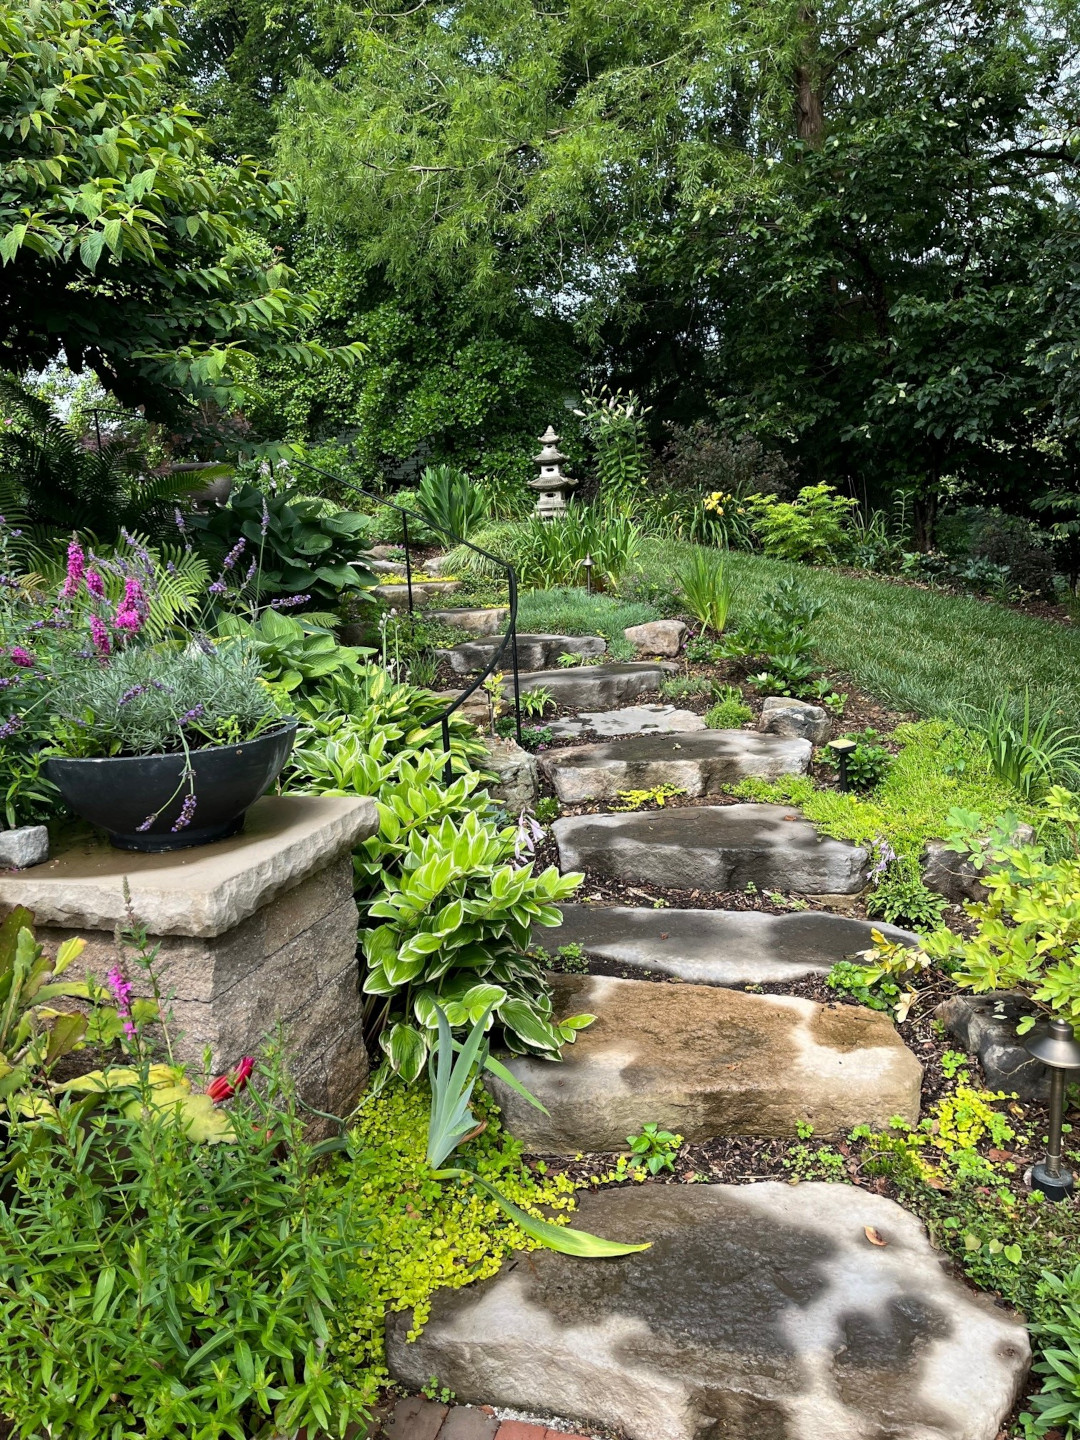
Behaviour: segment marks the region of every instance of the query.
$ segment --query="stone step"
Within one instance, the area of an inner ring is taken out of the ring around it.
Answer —
[[[418,1339],[412,1311],[387,1315],[388,1369],[398,1381],[418,1389],[434,1375],[461,1400],[565,1415],[584,1429],[604,1427],[638,1440],[994,1440],[1022,1389],[1031,1357],[1028,1336],[1016,1316],[980,1297],[948,1274],[918,1219],[887,1198],[847,1184],[805,1183],[795,1186],[774,1182],[745,1185],[642,1185],[581,1194],[573,1226],[616,1240],[650,1242],[648,1251],[590,1262],[543,1249],[510,1256],[496,1275],[463,1287],[438,1289]]]
[[[862,1123],[882,1128],[897,1114],[914,1126],[919,1114],[922,1069],[886,1013],[846,1004],[825,1005],[792,996],[757,995],[713,986],[661,984],[596,976],[558,975],[552,977],[556,1018],[587,1012],[598,1017],[564,1052],[560,1063],[529,1056],[511,1059],[509,1069],[549,1110],[544,1114],[499,1080],[486,1078],[510,1130],[530,1152],[567,1154],[626,1150],[628,1137],[651,1121],[696,1143],[720,1136],[794,1137],[800,1122],[810,1121],[817,1136],[841,1136]]]
[[[555,665],[561,655],[574,654],[593,659],[604,654],[607,647],[606,641],[600,636],[563,636],[552,634],[517,634],[518,663],[521,670],[533,671],[545,669]],[[449,663],[456,674],[464,675],[485,668],[490,662],[494,651],[501,642],[501,637],[496,636],[489,640],[481,639],[461,643],[450,649],[436,650],[438,658]],[[509,666],[509,648],[504,659]]]
[[[520,674],[521,690],[548,689],[558,705],[572,709],[594,707],[598,709],[613,709],[622,702],[635,699],[644,692],[658,690],[660,685],[670,674],[678,672],[678,666],[670,662],[642,662],[638,663],[617,663],[561,669],[547,669]]]
[[[702,731],[706,728],[704,718],[690,711],[681,710],[669,704],[636,705],[608,711],[582,712],[574,719],[551,721],[549,727],[555,737],[577,737],[588,729],[604,737],[624,736],[648,733],[662,733]]]
[[[537,927],[533,941],[553,953],[564,944],[579,943],[588,954],[609,962],[673,976],[699,984],[723,986],[782,983],[829,972],[833,965],[871,946],[871,931],[876,928],[892,940],[916,947],[918,937],[897,927],[827,913],[808,911],[778,915],[752,911],[629,908],[580,904],[562,906],[563,922],[560,928]]]
[[[621,791],[676,785],[690,798],[721,793],[724,789],[750,777],[773,779],[783,775],[798,775],[807,772],[813,745],[806,739],[788,739],[735,730],[708,730],[686,734],[647,734],[621,740],[556,751],[542,760],[542,767],[561,802],[570,803],[613,799]]]
[[[428,611],[427,618],[481,635],[504,634],[509,616],[509,607],[486,607],[476,608],[461,607],[452,609]]]
[[[850,894],[863,889],[867,850],[842,841],[823,837],[798,812],[780,805],[737,804],[728,806],[672,807],[650,812],[578,816],[560,819],[553,824],[562,871],[587,870],[611,880],[717,893],[744,890],[751,882],[760,889],[809,894]]]
[[[412,595],[415,604],[451,593],[460,588],[460,580],[427,580],[412,582]],[[381,583],[373,587],[371,593],[395,606],[407,606],[409,590],[403,579],[401,582],[391,582]]]

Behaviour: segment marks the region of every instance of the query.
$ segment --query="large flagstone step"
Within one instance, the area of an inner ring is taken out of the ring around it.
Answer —
[[[679,667],[671,662],[642,662],[638,663],[617,663],[561,669],[546,669],[520,674],[520,687],[523,691],[543,688],[550,691],[555,701],[562,707],[573,709],[591,707],[595,709],[611,709],[648,691],[655,691],[670,674],[677,673]]]
[[[914,1126],[919,1116],[921,1067],[886,1014],[854,1005],[825,1005],[792,996],[757,995],[718,987],[662,984],[597,976],[557,975],[552,977],[556,1018],[585,1012],[598,1018],[564,1049],[561,1063],[526,1055],[507,1062],[514,1075],[547,1109],[547,1115],[497,1078],[485,1079],[501,1107],[507,1128],[532,1152],[569,1154],[627,1149],[627,1139],[649,1121],[697,1142],[720,1136],[795,1137],[799,1123],[809,1121],[819,1136],[843,1135],[861,1123],[883,1128],[898,1114]]]
[[[673,785],[692,797],[715,794],[750,777],[773,779],[783,775],[805,774],[813,749],[809,740],[764,735],[736,730],[705,730],[696,733],[644,734],[623,740],[558,750],[545,757],[541,764],[562,803],[575,803],[613,799],[621,791]]]
[[[587,1261],[546,1250],[511,1255],[495,1276],[461,1288],[438,1290],[418,1339],[412,1311],[387,1315],[387,1353],[392,1376],[416,1389],[435,1376],[461,1400],[564,1415],[584,1428],[609,1427],[634,1440],[972,1440],[994,1440],[1021,1392],[1031,1358],[1027,1333],[1015,1315],[978,1296],[948,1273],[918,1220],[890,1199],[845,1184],[769,1182],[749,1185],[635,1186],[582,1194],[572,1225],[614,1240],[650,1242],[649,1250],[613,1259]]]
[[[601,636],[570,636],[520,633],[516,636],[519,669],[528,671],[543,670],[555,665],[560,656],[572,654],[594,659],[606,653],[607,643]],[[490,662],[496,649],[503,643],[501,635],[461,642],[449,649],[436,650],[437,657],[449,663],[455,674],[463,675],[484,669]],[[511,652],[508,646],[504,664],[509,665]]]
[[[782,983],[828,972],[837,963],[871,946],[871,931],[876,928],[894,941],[917,946],[918,937],[897,927],[821,912],[807,911],[778,915],[755,911],[717,911],[694,909],[659,909],[574,904],[562,906],[563,922],[559,928],[536,927],[534,941],[553,953],[562,945],[577,943],[591,956],[624,966],[674,976],[693,983],[724,986]]]
[[[604,737],[628,736],[643,733],[703,731],[706,727],[704,719],[693,712],[682,710],[671,704],[628,705],[620,709],[579,713],[577,717],[545,722],[557,738],[571,738],[579,736],[586,730],[591,730]]]
[[[553,824],[562,871],[586,870],[610,880],[716,893],[745,889],[750,883],[764,889],[810,894],[849,894],[863,889],[867,853],[864,848],[819,835],[813,826],[790,807],[761,804],[738,804],[725,806],[667,807],[656,811],[577,816],[560,819]]]

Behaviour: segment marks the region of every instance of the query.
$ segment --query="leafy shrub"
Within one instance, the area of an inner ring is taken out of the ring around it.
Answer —
[[[866,900],[867,915],[919,931],[932,929],[939,924],[948,902],[943,897],[929,890],[923,882],[918,866],[911,858],[893,861]]]
[[[712,693],[712,681],[703,676],[674,676],[661,682],[660,692],[664,699],[679,700],[688,698],[692,696]]]
[[[754,517],[754,527],[766,556],[792,561],[824,562],[830,558],[843,539],[845,524],[857,501],[836,495],[833,487],[826,484],[802,487],[795,501],[782,501],[771,495],[748,496],[747,505]]]
[[[189,521],[207,554],[217,563],[242,539],[247,543],[247,554],[258,562],[250,583],[259,598],[308,594],[334,604],[346,591],[359,595],[375,584],[375,579],[364,563],[371,527],[361,514],[335,509],[327,502],[290,490],[270,494],[249,483],[232,492],[228,504],[205,515],[192,516]]]
[[[793,490],[793,475],[786,461],[776,452],[767,452],[753,436],[724,433],[708,420],[699,419],[687,426],[667,422],[668,439],[650,469],[648,499],[641,513],[644,522],[651,531],[684,540],[748,549],[752,539],[752,523],[744,502],[749,494],[787,494]]]
[[[149,1104],[91,1110],[71,1097],[41,1111],[31,1133],[19,1135],[18,1164],[9,1170],[5,1202],[0,1208],[0,1320],[4,1333],[5,1364],[0,1369],[0,1408],[24,1440],[49,1432],[98,1440],[124,1433],[207,1440],[254,1434],[270,1423],[276,1433],[343,1431],[365,1415],[358,1396],[334,1370],[330,1359],[339,1333],[333,1295],[345,1289],[346,1265],[364,1239],[346,1205],[322,1186],[288,1084],[273,1062],[263,1069],[264,1097],[251,1088],[231,1109],[231,1143],[199,1146],[169,1114]]]
[[[827,978],[828,986],[851,994],[862,1003],[871,1008],[891,1012],[899,1024],[905,1019],[917,993],[917,982],[929,971],[930,961],[924,950],[907,946],[900,942],[887,940],[881,932],[875,929],[871,933],[873,944],[859,956],[864,964],[843,961],[834,966]]]
[[[612,392],[605,386],[597,394],[584,397],[582,410],[574,412],[584,421],[583,428],[595,446],[597,476],[600,500],[606,507],[625,515],[633,514],[640,504],[647,479],[648,461],[644,417],[648,410],[635,395]]]
[[[849,734],[844,738],[857,741],[854,748],[848,751],[846,757],[846,770],[848,785],[856,791],[869,791],[877,788],[886,777],[892,764],[892,756],[884,746],[878,743],[879,735],[871,726],[855,734]],[[834,751],[826,751],[821,763],[833,767],[839,767],[839,759]]]
[[[443,544],[451,543],[451,537],[466,541],[483,523],[485,516],[485,502],[482,494],[464,471],[446,464],[425,468],[421,476],[417,502],[420,512],[429,523],[440,531],[439,542]]]
[[[728,685],[714,690],[714,702],[707,711],[704,718],[707,727],[711,729],[737,729],[753,718],[753,712],[750,706],[746,704],[741,692],[736,686]]]
[[[689,611],[708,630],[720,636],[725,629],[735,589],[730,579],[726,577],[722,555],[699,547],[694,549],[689,558],[676,573],[676,580]]]
[[[726,642],[727,654],[763,664],[781,686],[795,687],[807,683],[814,670],[810,657],[812,650],[811,629],[823,607],[821,603],[808,598],[792,576],[778,583],[762,596],[759,609],[748,617]]]
[[[1080,892],[1080,813],[1076,798],[1058,786],[1049,791],[1044,812],[1047,821],[1063,828],[1070,838],[1070,850],[1062,858],[1050,861],[1043,846],[998,839],[989,844],[990,865],[982,879],[990,893],[985,901],[969,902],[965,907],[976,928],[969,937],[941,929],[926,939],[927,950],[935,959],[956,964],[954,982],[978,993],[1019,988],[1029,994],[1037,1004],[1080,1027],[1080,967],[1076,961],[1080,939],[1080,915],[1075,899]],[[967,852],[970,843],[966,836],[950,836],[953,848]],[[1021,1032],[1034,1023],[1033,1015],[1020,1022]]]
[[[1033,1327],[1041,1348],[1032,1368],[1042,1379],[1042,1388],[1032,1401],[1032,1411],[1021,1415],[1026,1440],[1041,1440],[1051,1429],[1060,1434],[1063,1440],[1076,1440],[1080,1435],[1080,1263],[1071,1271],[1060,1277],[1044,1270],[1038,1289],[1039,1309],[1049,1313]]]

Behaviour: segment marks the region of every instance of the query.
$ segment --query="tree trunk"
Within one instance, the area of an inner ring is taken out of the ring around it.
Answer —
[[[812,8],[804,5],[799,7],[798,18],[802,33],[801,56],[794,72],[797,137],[812,149],[820,149],[824,139],[823,72],[820,53],[820,42],[816,15]]]

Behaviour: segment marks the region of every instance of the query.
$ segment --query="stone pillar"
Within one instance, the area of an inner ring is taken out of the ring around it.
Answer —
[[[290,796],[263,797],[249,810],[243,834],[210,845],[166,854],[135,854],[94,841],[74,845],[34,870],[0,876],[0,912],[22,904],[35,913],[38,939],[50,948],[74,933],[88,940],[79,965],[101,981],[117,958],[116,930],[125,926],[124,880],[128,882],[132,912],[159,949],[157,969],[163,992],[172,994],[174,1052],[202,1079],[204,1050],[210,1049],[212,1073],[222,1073],[282,1023],[300,1096],[314,1108],[344,1115],[354,1106],[367,1077],[356,949],[358,912],[353,896],[351,851],[378,828],[377,812],[370,798]],[[147,991],[141,973],[128,966],[136,995]]]

